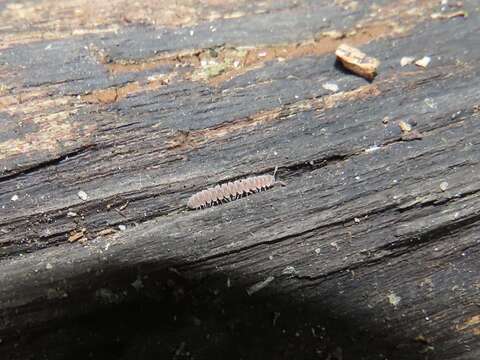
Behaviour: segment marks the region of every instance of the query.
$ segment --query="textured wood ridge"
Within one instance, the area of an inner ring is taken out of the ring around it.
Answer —
[[[441,5],[439,1],[229,1],[98,1],[38,0],[26,2],[0,1],[0,354],[2,359],[60,359],[69,357],[112,359],[154,358],[191,359],[237,358],[400,359],[480,359],[480,26],[478,1]],[[187,198],[199,191],[220,183],[273,172],[278,165],[278,177],[288,185],[200,211],[186,211]],[[340,43],[352,44],[381,62],[372,83],[349,73],[335,62],[335,49]],[[399,64],[404,56],[432,58],[427,68]],[[460,11],[468,12],[468,17],[447,15]],[[402,131],[401,120],[413,128]]]

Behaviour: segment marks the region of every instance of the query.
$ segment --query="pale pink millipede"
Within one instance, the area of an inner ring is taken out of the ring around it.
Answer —
[[[193,209],[200,209],[230,201],[258,192],[268,189],[278,184],[281,185],[286,185],[280,181],[276,181],[275,176],[277,169],[277,167],[273,175],[266,175],[256,176],[225,183],[214,187],[203,190],[193,195],[188,199],[187,204],[188,208]]]

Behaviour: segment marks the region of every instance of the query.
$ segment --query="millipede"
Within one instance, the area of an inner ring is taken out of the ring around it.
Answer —
[[[203,209],[212,206],[228,202],[271,188],[276,185],[280,185],[285,186],[286,184],[281,181],[277,181],[275,177],[277,171],[276,167],[273,175],[263,175],[250,177],[214,186],[198,192],[190,197],[187,202],[187,207],[190,209]]]

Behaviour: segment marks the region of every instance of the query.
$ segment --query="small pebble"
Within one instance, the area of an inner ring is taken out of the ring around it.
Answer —
[[[118,226],[119,230],[124,231],[126,230],[126,226],[122,224],[123,225],[120,225]]]
[[[449,185],[448,182],[444,182],[446,181],[442,182],[440,185],[440,188],[442,191],[446,191],[447,190]]]
[[[78,216],[78,214],[74,212],[69,211],[67,214],[67,217],[74,217]]]
[[[436,109],[438,106],[434,99],[430,98],[426,98],[425,100],[424,98],[424,103],[429,107],[432,109]]]
[[[78,197],[84,201],[85,201],[89,198],[88,197],[87,193],[81,190],[82,191],[80,191],[77,193]]]
[[[420,67],[426,68],[429,64],[431,62],[431,58],[427,56],[423,57],[423,58],[416,61],[415,64]]]
[[[415,60],[415,58],[413,57],[402,57],[400,61],[400,65],[403,67],[407,65],[412,64]]]
[[[46,269],[49,270],[53,268],[53,266],[49,263],[46,264]]]
[[[14,194],[11,198],[11,201],[15,202],[16,201],[19,199],[19,196],[15,194],[15,196]]]

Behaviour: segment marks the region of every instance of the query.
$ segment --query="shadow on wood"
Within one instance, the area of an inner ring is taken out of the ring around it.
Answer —
[[[10,359],[83,359],[87,358],[102,359],[164,358],[175,359],[223,359],[227,357],[247,359],[290,359],[294,358],[311,359],[424,359],[429,350],[427,340],[396,337],[389,336],[389,325],[382,326],[377,323],[369,323],[372,315],[354,309],[352,319],[336,314],[332,308],[351,306],[333,293],[318,304],[304,299],[302,294],[279,294],[274,281],[261,290],[250,295],[246,291],[251,284],[231,283],[230,276],[223,274],[203,274],[201,279],[187,278],[174,268],[150,273],[146,265],[143,269],[150,274],[144,277],[138,270],[123,269],[120,273],[105,274],[106,282],[91,285],[99,287],[95,294],[97,304],[92,311],[86,310],[86,314],[68,315],[63,319],[38,325],[35,330],[21,331],[14,337],[3,337],[2,353]],[[79,295],[88,293],[88,289],[78,289]],[[72,314],[83,310],[70,308]],[[74,306],[81,306],[77,298]],[[240,273],[234,278],[242,278]]]

